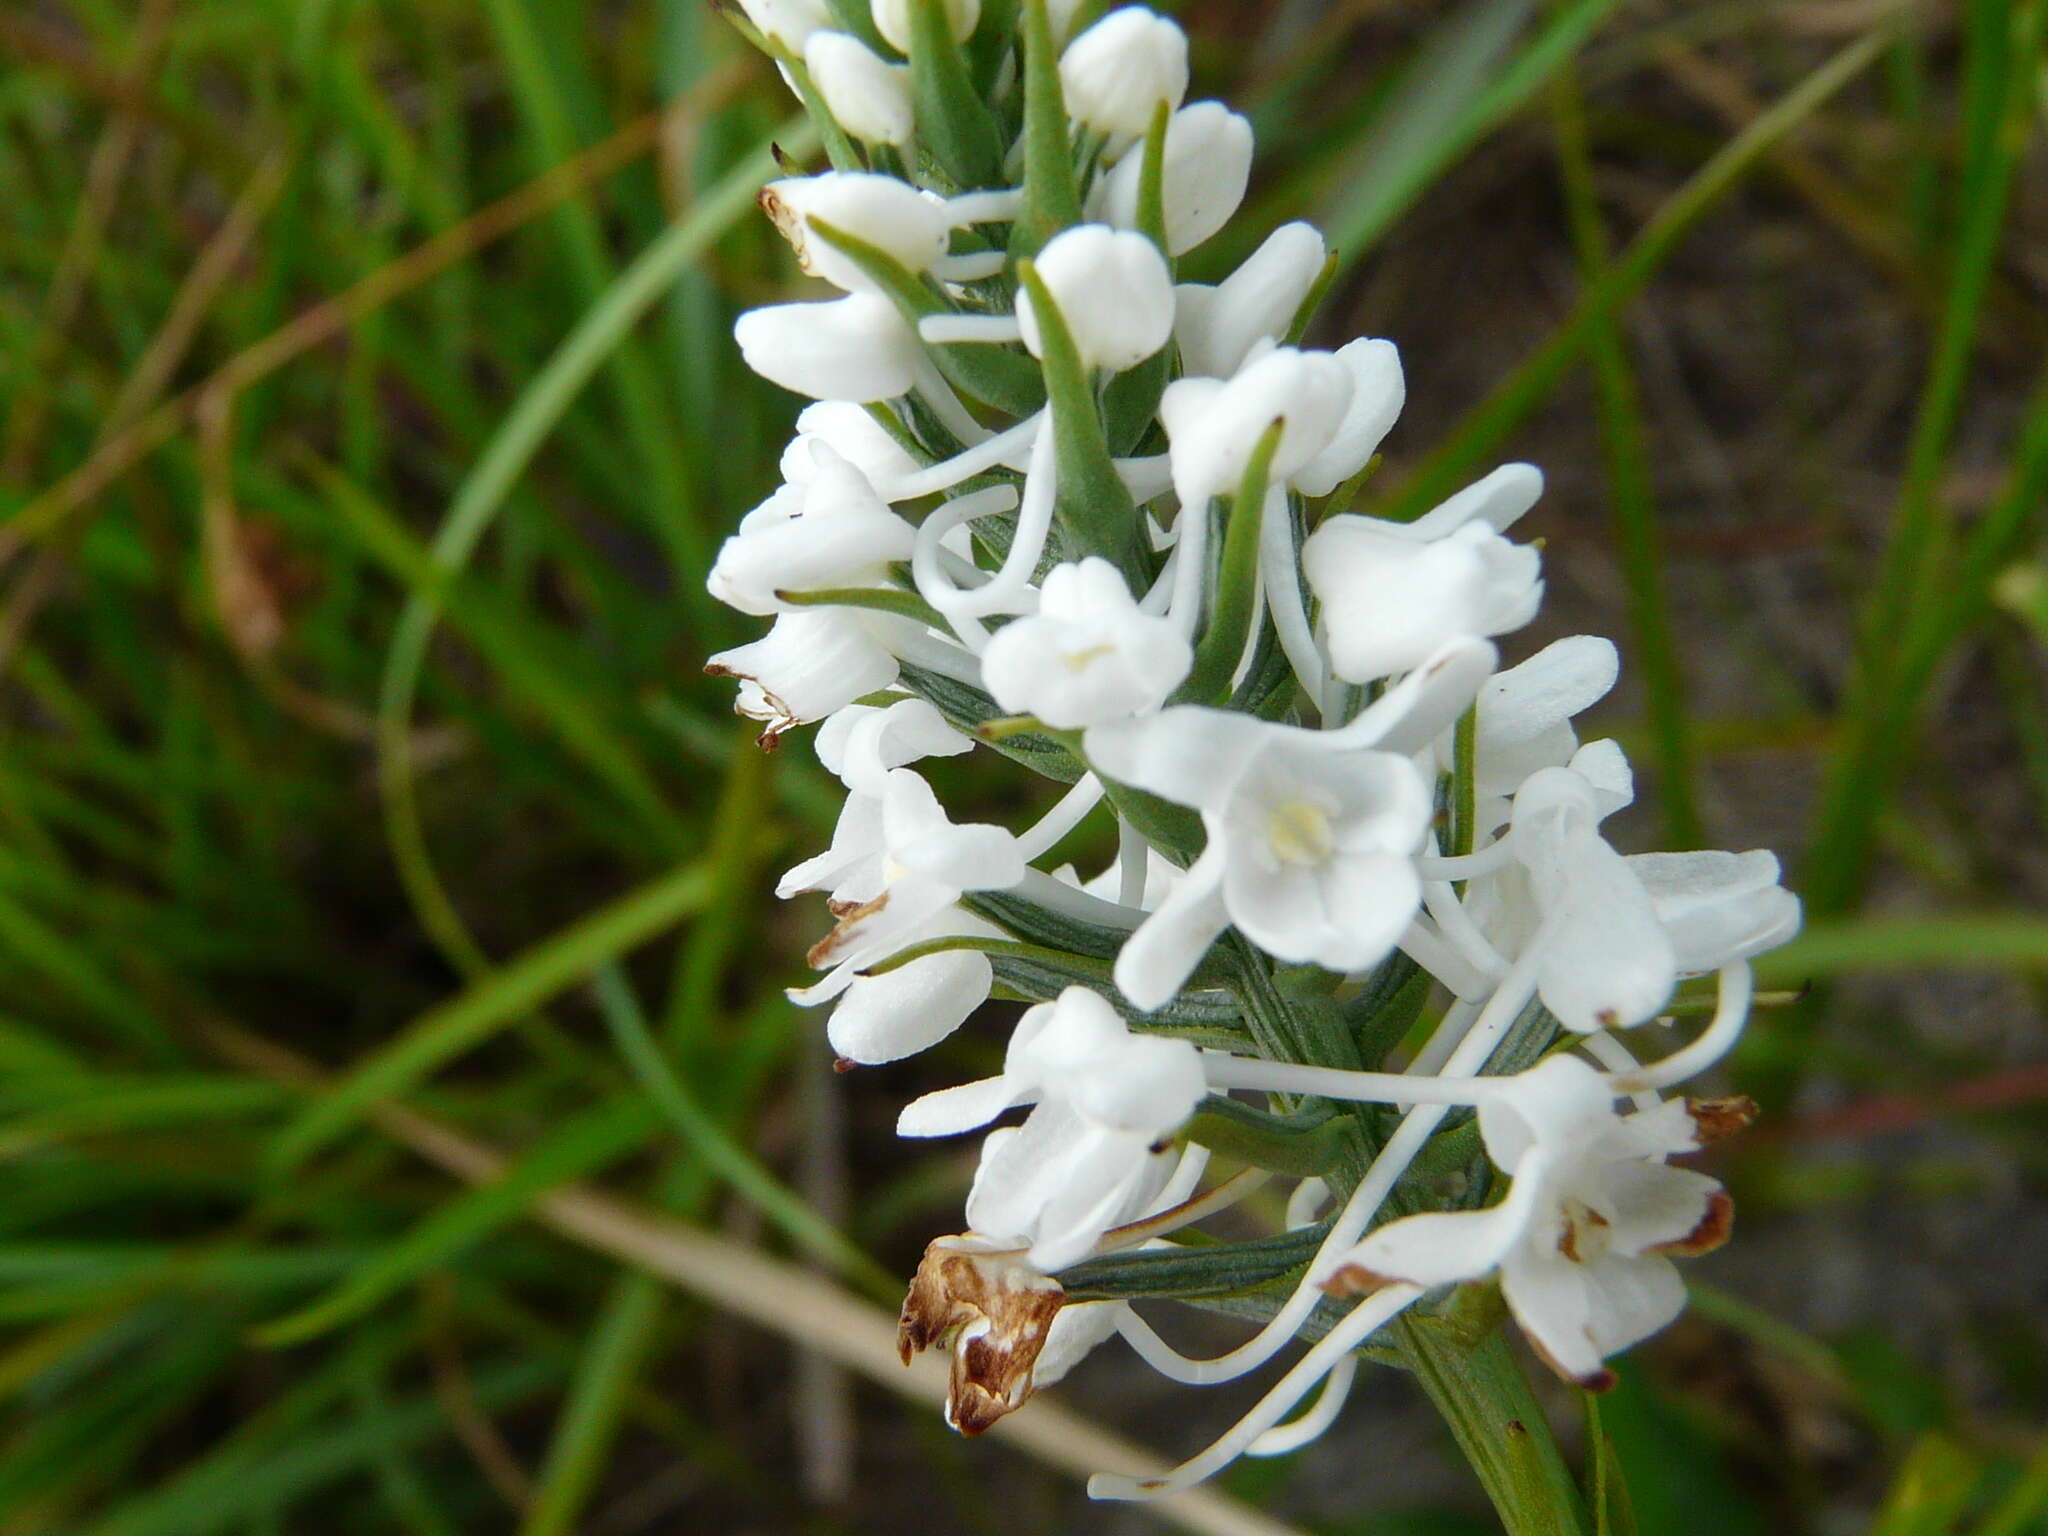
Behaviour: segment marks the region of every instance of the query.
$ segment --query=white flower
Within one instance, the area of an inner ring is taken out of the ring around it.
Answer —
[[[856,138],[868,144],[908,145],[915,127],[909,66],[887,63],[850,34],[822,29],[810,35],[803,50],[807,70],[834,121]]]
[[[1171,112],[1180,106],[1189,81],[1187,37],[1176,24],[1142,7],[1128,6],[1109,13],[1073,40],[1060,59],[1059,72],[1068,115],[1100,134],[1140,137],[1147,132],[1160,103]]]
[[[1697,1128],[1682,1099],[1626,1116],[1617,1114],[1604,1076],[1584,1062],[1561,1054],[1524,1073],[1479,1103],[1479,1125],[1490,1158],[1514,1180],[1505,1201],[1481,1212],[1419,1214],[1387,1224],[1337,1260],[1325,1286],[1343,1293],[1391,1280],[1432,1287],[1499,1272],[1505,1299],[1531,1342],[1565,1378],[1596,1389],[1612,1382],[1602,1360],[1666,1326],[1684,1308],[1685,1288],[1667,1254],[1695,1255],[1719,1245],[1728,1233],[1733,1209],[1718,1182],[1694,1171],[1666,1166],[1662,1157],[1698,1148]]]
[[[1416,526],[1346,513],[1326,521],[1302,546],[1302,568],[1311,588],[1321,600],[1332,670],[1349,682],[1366,682],[1411,668],[1448,641],[1460,636],[1491,637],[1523,627],[1534,617],[1541,600],[1540,560],[1535,548],[1511,544],[1484,521],[1468,521],[1433,539]]]
[[[811,440],[812,479],[799,491],[787,485],[742,520],[738,532],[723,543],[706,583],[712,596],[742,612],[763,616],[796,608],[779,594],[845,587],[879,586],[888,582],[890,562],[909,560],[916,531],[879,499],[865,475],[819,439]]]
[[[1613,687],[1619,675],[1619,655],[1611,640],[1584,635],[1562,638],[1487,682],[1477,701],[1475,744],[1477,795],[1483,800],[1509,796],[1537,769],[1568,764],[1579,746],[1570,720],[1605,696]],[[1450,742],[1442,747],[1442,764],[1447,771],[1453,767]]]
[[[765,38],[792,53],[801,53],[808,37],[816,30],[832,24],[829,4],[824,0],[740,0],[741,7],[748,19]]]
[[[872,0],[871,13],[877,29],[891,46],[908,55],[912,49],[911,6],[914,0]],[[973,34],[980,18],[981,0],[941,0],[955,42],[963,42]]]
[[[883,1064],[920,1052],[946,1038],[989,998],[994,973],[987,955],[974,949],[955,949],[925,955],[873,974],[856,974],[840,996],[827,1024],[827,1040],[840,1059],[866,1065]],[[955,937],[1000,939],[1002,931],[955,906],[902,934],[899,951],[929,940]]]
[[[1169,438],[1173,486],[1184,511],[1202,508],[1211,497],[1235,490],[1262,436],[1277,421],[1284,426],[1269,469],[1274,482],[1282,482],[1326,447],[1344,418],[1353,385],[1350,369],[1328,352],[1273,347],[1255,354],[1232,379],[1183,378],[1167,386],[1159,410]]]
[[[918,471],[920,463],[861,405],[845,401],[815,401],[800,412],[796,421],[797,434],[781,453],[780,471],[786,483],[803,488],[818,472],[819,461],[811,450],[820,440],[858,470],[879,488]]]
[[[1600,820],[1626,802],[1632,791],[1602,774],[1621,757],[1611,743],[1595,743],[1576,754],[1571,767],[1539,769],[1515,793],[1510,833],[1515,857],[1526,877],[1537,928],[1526,942],[1538,946],[1537,989],[1545,1005],[1567,1027],[1584,1032],[1639,1023],[1653,1017],[1668,998],[1679,974],[1677,951],[1640,877],[1599,833]]]
[[[1114,565],[1093,555],[1076,564],[1057,565],[1043,580],[1037,614],[1013,620],[994,635],[982,657],[983,684],[1004,710],[1032,714],[1054,727],[1070,730],[1158,708],[1186,676],[1193,662],[1190,646],[1170,619],[1143,615]]]
[[[1779,861],[1769,851],[1755,850],[1744,853],[1713,851],[1642,854],[1628,857],[1628,868],[1642,884],[1673,945],[1680,975],[1701,975],[1776,947],[1795,935],[1802,919],[1799,899],[1779,884]]]
[[[1367,464],[1396,420],[1405,401],[1405,381],[1397,350],[1391,341],[1361,337],[1338,349],[1335,355],[1353,374],[1351,401],[1343,421],[1327,447],[1293,476],[1294,486],[1311,497],[1328,495]]]
[[[760,194],[762,207],[793,247],[801,269],[852,293],[879,291],[858,264],[810,226],[816,219],[875,248],[915,273],[921,273],[947,251],[949,220],[944,203],[893,177],[871,173],[831,171],[808,177],[788,178],[769,183]]]
[[[1208,841],[1202,854],[1120,952],[1114,972],[1118,987],[1139,1008],[1154,1009],[1172,999],[1218,934],[1230,923],[1274,957],[1352,972],[1382,960],[1415,915],[1422,891],[1413,860],[1432,816],[1429,789],[1407,756],[1372,749],[1334,750],[1312,733],[1200,706],[1177,706],[1142,719],[1095,727],[1084,738],[1091,766],[1117,780],[1200,810]]]
[[[1030,1243],[1029,1262],[1040,1271],[1055,1271],[1086,1257],[1104,1232],[1138,1213],[1161,1186],[1172,1164],[1162,1144],[1187,1119],[1206,1092],[1198,1050],[1186,1041],[1132,1035],[1107,1001],[1085,988],[1068,987],[1055,1003],[1038,1005],[1026,1012],[1012,1037],[1001,1075],[927,1095],[906,1107],[899,1118],[898,1134],[918,1137],[954,1134],[981,1126],[1015,1104],[1036,1103],[1022,1127],[995,1131],[987,1139],[966,1214],[975,1232]]]
[[[956,756],[972,750],[972,742],[948,725],[933,706],[921,699],[903,699],[884,707],[848,705],[821,726],[815,745],[821,761],[848,789],[829,850],[793,866],[779,881],[775,893],[784,900],[803,891],[827,891],[836,907],[854,907],[875,899],[888,885],[888,842],[883,823],[883,804],[892,771],[933,756]]]
[[[1258,341],[1282,341],[1325,266],[1328,253],[1320,232],[1306,222],[1294,221],[1280,226],[1220,285],[1181,284],[1176,290],[1174,333],[1180,352],[1184,376],[1227,378],[1237,371]]]
[[[816,399],[863,403],[893,398],[909,392],[923,356],[917,337],[888,300],[870,293],[851,293],[835,301],[782,304],[746,311],[735,322],[734,335],[749,368],[782,388]]]
[[[1166,136],[1162,187],[1169,253],[1178,257],[1219,231],[1241,203],[1249,182],[1254,137],[1248,121],[1216,102],[1202,102],[1181,109],[1170,119]],[[1136,229],[1143,160],[1142,146],[1134,146],[1092,187],[1087,203],[1088,216],[1127,229]]]
[[[1120,373],[1159,351],[1172,334],[1175,296],[1170,270],[1157,248],[1144,236],[1098,224],[1084,224],[1064,230],[1045,245],[1034,263],[1072,337],[1084,365]],[[1043,356],[1039,328],[1029,291],[1018,292],[1017,318],[1025,345],[1033,356]]]
[[[888,643],[892,636],[918,632],[916,623],[888,615],[855,610],[815,608],[782,614],[764,638],[710,657],[704,671],[741,680],[736,712],[768,723],[762,743],[772,747],[783,732],[796,725],[825,718],[861,696],[894,684],[900,670]]]
[[[812,949],[808,958],[815,968],[833,967],[832,976],[791,996],[807,1006],[836,996],[855,980],[860,970],[899,951],[965,892],[1008,888],[1022,881],[1027,866],[1013,835],[992,824],[951,822],[928,784],[909,768],[891,768],[882,775],[876,795],[851,795],[829,853],[790,870],[777,890],[784,895],[800,889],[830,889],[838,926]]]

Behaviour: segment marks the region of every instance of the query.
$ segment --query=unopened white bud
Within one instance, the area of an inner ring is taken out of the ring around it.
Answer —
[[[812,34],[803,47],[806,67],[832,118],[849,134],[867,144],[907,145],[912,137],[914,118],[908,66],[889,64],[850,34],[822,29]]]
[[[1230,378],[1259,340],[1281,341],[1324,268],[1328,252],[1319,230],[1304,222],[1295,220],[1276,229],[1220,286],[1180,285],[1175,328],[1185,375]]]
[[[754,27],[769,41],[794,54],[801,54],[811,33],[833,24],[827,0],[740,0],[741,8]]]
[[[871,13],[877,29],[889,44],[907,55],[912,51],[911,7],[920,0],[872,0]],[[973,33],[980,18],[981,0],[941,0],[955,42],[965,42]]]
[[[1093,224],[1073,227],[1052,238],[1034,261],[1086,365],[1121,372],[1160,351],[1172,333],[1175,292],[1167,262],[1146,236]],[[1038,321],[1028,292],[1019,292],[1016,314],[1025,344],[1034,356],[1042,356]]]
[[[1142,7],[1129,6],[1110,13],[1075,39],[1062,56],[1059,71],[1068,116],[1099,133],[1135,137],[1145,135],[1161,102],[1171,112],[1179,107],[1187,89],[1189,74],[1187,37],[1176,24]]]
[[[1177,256],[1201,244],[1223,227],[1241,203],[1248,185],[1254,138],[1248,120],[1215,102],[1201,102],[1178,110],[1169,122],[1164,149],[1163,199],[1169,251]],[[1090,192],[1089,215],[1123,228],[1136,228],[1143,163],[1142,144],[1128,150]]]
[[[901,396],[910,390],[922,352],[916,338],[889,301],[871,294],[854,293],[835,301],[778,305],[747,311],[738,317],[733,332],[747,364],[755,373],[791,391],[817,399],[865,403]]]
[[[792,486],[805,487],[817,476],[817,461],[812,449],[820,440],[862,472],[875,486],[884,486],[918,471],[919,463],[863,406],[843,401],[818,401],[804,408],[796,420],[797,433],[781,455],[780,470],[784,480]]]
[[[792,245],[803,270],[849,291],[874,291],[875,285],[852,259],[809,225],[813,218],[871,245],[916,273],[924,270],[945,253],[950,222],[942,202],[893,177],[868,173],[835,171],[809,177],[783,179],[768,184],[761,193],[761,205]]]

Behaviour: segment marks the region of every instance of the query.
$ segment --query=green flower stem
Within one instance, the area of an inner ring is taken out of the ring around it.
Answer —
[[[1568,1467],[1548,1423],[1501,1330],[1497,1328],[1475,1344],[1459,1339],[1450,1328],[1429,1318],[1410,1316],[1400,1319],[1391,1330],[1405,1359],[1444,1419],[1494,1505],[1508,1536],[1582,1536],[1591,1529]]]

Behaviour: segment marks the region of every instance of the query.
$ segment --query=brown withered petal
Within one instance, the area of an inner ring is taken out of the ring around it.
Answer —
[[[899,1321],[898,1348],[906,1365],[914,1353],[933,1347],[949,1348],[953,1355],[946,1420],[963,1435],[978,1435],[1028,1400],[1033,1387],[1032,1374],[1051,1325],[1066,1298],[1060,1283],[1030,1267],[1019,1250],[994,1248],[969,1235],[939,1238],[930,1244],[909,1289]]]
[[[852,907],[842,913],[834,912],[838,919],[836,927],[809,949],[806,959],[809,965],[816,969],[826,969],[833,963],[835,955],[846,943],[857,926],[867,918],[882,910],[889,900],[889,893],[885,891],[872,900]]]
[[[1652,1251],[1682,1257],[1697,1256],[1717,1249],[1727,1241],[1732,1231],[1733,1215],[1732,1199],[1725,1190],[1716,1189],[1709,1197],[1706,1211],[1692,1232],[1676,1240],[1656,1246]]]
[[[1706,1099],[1687,1099],[1687,1109],[1694,1123],[1697,1140],[1702,1147],[1727,1138],[1747,1128],[1758,1116],[1758,1107],[1753,1099],[1743,1095]]]

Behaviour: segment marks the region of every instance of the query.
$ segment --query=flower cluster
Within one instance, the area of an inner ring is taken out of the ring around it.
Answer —
[[[905,1309],[903,1344],[954,1352],[953,1423],[976,1431],[1112,1334],[1171,1377],[1213,1383],[1258,1367],[1302,1331],[1321,1337],[1230,1435],[1168,1479],[1096,1479],[1098,1495],[1142,1498],[1308,1438],[1334,1417],[1368,1336],[1458,1282],[1496,1283],[1524,1332],[1563,1375],[1597,1386],[1607,1356],[1668,1323],[1684,1300],[1670,1257],[1718,1244],[1730,1223],[1720,1186],[1666,1161],[1743,1119],[1739,1106],[1663,1096],[1728,1050],[1750,1013],[1749,957],[1789,936],[1800,915],[1768,852],[1622,855],[1601,828],[1634,794],[1623,752],[1573,725],[1617,680],[1612,644],[1573,636],[1504,666],[1498,643],[1530,623],[1544,595],[1538,550],[1509,536],[1543,489],[1536,468],[1508,464],[1413,522],[1352,512],[1404,400],[1396,348],[1375,338],[1324,351],[1299,345],[1332,260],[1312,226],[1279,227],[1216,286],[1176,282],[1175,260],[1221,232],[1245,195],[1253,142],[1248,122],[1217,102],[1187,103],[1187,39],[1153,12],[1030,0],[984,28],[976,0],[742,0],[749,28],[811,111],[834,168],[768,186],[762,204],[831,296],[750,311],[735,336],[757,373],[807,398],[776,490],[722,547],[709,586],[725,603],[775,621],[765,637],[712,659],[770,745],[803,723],[848,793],[830,848],[787,873],[779,893],[825,892],[836,923],[811,952],[831,1045],[847,1063],[884,1063],[937,1044],[994,994],[1029,1001],[997,1076],[925,1096],[902,1111],[904,1136],[955,1136],[1030,1107],[985,1138],[963,1235],[936,1241]],[[953,819],[918,766],[982,746],[1065,788],[1025,830]],[[1229,1356],[1198,1361],[1171,1349],[1129,1305],[1159,1293],[1265,1296],[1266,1323]],[[1273,1174],[1296,1178],[1283,1233],[1250,1245],[1173,1240]],[[1692,1043],[1645,1066],[1618,1034],[1670,1014],[1684,977],[1715,978],[1677,1001],[1709,1019]],[[1052,861],[1064,845],[1109,848],[1117,851],[1090,879]],[[1212,1149],[1245,1167],[1205,1189]],[[1320,1383],[1316,1407],[1280,1423]]]

